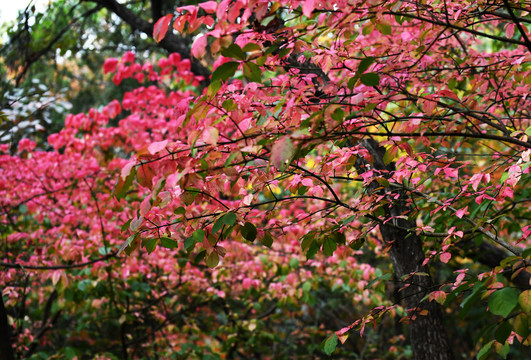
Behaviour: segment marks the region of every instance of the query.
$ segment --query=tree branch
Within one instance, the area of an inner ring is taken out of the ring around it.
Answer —
[[[196,75],[204,77],[203,85],[206,86],[209,82],[210,70],[201,64],[198,60],[191,57],[190,44],[181,37],[175,35],[170,32],[169,31],[165,37],[158,45],[168,51],[174,53],[179,53],[182,58],[191,59],[191,71]],[[115,0],[81,0],[87,2],[94,2],[104,7],[109,11],[115,14],[128,24],[135,30],[143,32],[151,38],[153,37],[153,28],[154,24],[143,19],[125,6],[119,3]]]

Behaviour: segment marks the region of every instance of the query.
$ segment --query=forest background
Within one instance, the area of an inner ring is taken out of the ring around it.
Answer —
[[[530,346],[530,154],[530,4],[526,1],[226,1],[216,2],[174,1],[56,0],[43,9],[27,6],[14,23],[3,24],[1,49],[0,199],[1,261],[0,354],[2,358],[113,358],[235,359],[264,358],[452,359],[525,358]]]

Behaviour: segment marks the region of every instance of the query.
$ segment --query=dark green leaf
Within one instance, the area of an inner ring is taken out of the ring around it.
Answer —
[[[177,241],[167,237],[162,237],[160,238],[161,242],[160,243],[162,247],[170,249],[176,248],[178,245]]]
[[[494,336],[496,340],[497,341],[503,345],[511,333],[513,329],[511,325],[508,321],[503,321],[498,327],[495,332]]]
[[[357,251],[358,250],[363,246],[365,242],[365,238],[360,238],[362,239],[358,239],[355,241],[350,242],[349,245],[350,248]]]
[[[213,72],[212,77],[212,82],[219,81],[225,81],[227,80],[234,75],[239,66],[239,64],[240,63],[231,61],[232,62],[228,62],[221,65]]]
[[[366,71],[375,60],[375,58],[373,57],[368,57],[362,60],[361,61],[358,67],[356,74],[358,74],[360,75]]]
[[[251,242],[255,240],[257,235],[257,230],[255,226],[251,223],[246,221],[243,227],[241,227],[241,233],[243,237],[247,240]]]
[[[357,75],[350,78],[349,79],[347,83],[348,88],[351,90],[355,87],[356,84],[359,79],[359,76]]]
[[[306,253],[307,260],[308,259],[310,259],[314,257],[317,252],[320,248],[320,246],[317,242],[313,241],[310,245]]]
[[[246,52],[250,52],[260,50],[262,49],[260,45],[256,43],[249,42],[243,47],[243,51]]]
[[[245,54],[240,47],[236,44],[232,44],[228,46],[230,47],[224,48],[226,49],[221,50],[221,54],[226,57],[241,60],[245,60],[246,55]]]
[[[266,231],[264,235],[260,241],[263,245],[270,248],[271,247],[273,243],[273,239],[270,233]]]
[[[147,239],[143,239],[142,243],[148,252],[148,253],[152,253],[156,248],[159,242],[159,239],[157,238],[145,238]]]
[[[123,224],[121,228],[121,232],[123,232],[129,229],[130,225],[130,224],[133,219],[129,219],[126,223]]]
[[[215,223],[212,228],[212,234],[214,234],[218,232],[222,228],[224,224],[223,220],[223,216],[222,218],[219,218]]]
[[[334,252],[337,248],[337,244],[333,238],[329,237],[327,237],[324,241],[322,250],[325,255],[329,256],[333,255]]]
[[[371,73],[366,73],[361,75],[361,80],[364,85],[371,86],[375,86],[379,85],[380,79],[378,74],[373,72]]]

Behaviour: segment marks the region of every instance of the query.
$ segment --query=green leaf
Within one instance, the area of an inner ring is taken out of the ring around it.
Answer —
[[[474,305],[484,292],[485,290],[485,285],[482,283],[477,283],[473,288],[471,294],[459,305],[462,309],[460,313],[460,317],[461,317],[465,316]]]
[[[359,75],[357,75],[350,78],[349,79],[347,83],[349,90],[352,90],[356,84],[359,79]]]
[[[142,241],[143,245],[146,249],[148,253],[152,253],[156,248],[159,242],[159,239],[157,238],[147,238]]]
[[[223,100],[222,107],[227,111],[231,111],[236,109],[237,107],[237,106],[232,99],[228,99],[224,101]]]
[[[217,233],[221,228],[222,230],[223,224],[224,226],[223,218],[219,218],[215,223],[212,228],[212,234],[213,234]]]
[[[315,232],[309,232],[301,238],[301,249],[304,251],[306,251],[314,241]]]
[[[376,73],[372,72],[370,73],[366,73],[361,75],[361,77],[360,77],[363,84],[369,86],[375,86],[379,85],[380,79],[379,75]]]
[[[205,232],[201,229],[197,229],[191,236],[186,239],[185,238],[184,246],[186,251],[191,251],[194,247],[196,243],[199,243],[203,241],[205,237]]]
[[[511,325],[508,321],[503,321],[498,327],[495,332],[494,336],[496,340],[497,341],[503,345],[511,333],[513,329]]]
[[[523,338],[526,339],[529,335],[531,331],[531,317],[527,316],[529,315],[525,313],[519,313],[514,320],[514,331]]]
[[[218,265],[220,259],[218,254],[216,251],[212,251],[211,253],[206,255],[205,261],[208,267],[213,268]]]
[[[264,234],[264,235],[260,241],[263,245],[270,248],[271,247],[273,243],[273,239],[271,234],[270,233],[266,231]]]
[[[241,227],[241,233],[243,237],[247,240],[251,242],[255,240],[257,235],[257,230],[255,226],[251,223],[246,221],[243,227]]]
[[[243,64],[243,71],[244,75],[249,81],[257,83],[261,83],[262,79],[261,78],[262,72],[258,65],[255,64],[251,62],[248,62]]]
[[[337,346],[338,338],[336,334],[334,332],[334,334],[328,337],[322,344],[322,349],[325,354],[330,356],[335,350]]]
[[[126,223],[123,224],[121,228],[121,232],[123,232],[129,229],[130,225],[130,224],[133,219],[129,219]]]
[[[392,31],[392,30],[391,26],[386,24],[380,24],[382,23],[376,25],[376,26],[379,32],[380,31],[382,34],[387,35],[391,35]]]
[[[357,218],[357,215],[353,215],[351,216],[346,218],[341,221],[341,224],[344,226],[348,224]]]
[[[360,249],[361,249],[365,242],[365,238],[360,238],[362,239],[358,239],[355,241],[350,242],[349,245],[350,248],[356,251]]]
[[[161,237],[160,240],[161,240],[160,243],[162,247],[170,249],[176,248],[178,245],[177,241],[167,237]]]
[[[245,60],[246,56],[244,52],[242,50],[239,45],[235,44],[232,44],[228,46],[230,47],[224,48],[226,49],[221,50],[221,54],[226,57],[241,60]]]
[[[207,89],[207,97],[210,99],[214,97],[219,91],[221,87],[221,80],[217,79],[219,80],[213,81],[211,83]]]
[[[260,45],[256,43],[250,42],[245,45],[244,44],[243,51],[246,52],[250,52],[260,50],[262,49]]]
[[[320,248],[320,246],[317,242],[313,241],[310,245],[306,253],[307,260],[308,259],[310,259],[314,257],[317,252]]]
[[[237,217],[235,213],[229,212],[225,214],[221,219],[225,225],[230,226],[234,225],[236,221]]]
[[[505,181],[508,177],[509,176],[508,172],[504,172],[501,177],[500,179],[500,183],[506,182]]]
[[[237,152],[232,152],[228,157],[226,161],[225,162],[224,167],[226,168],[230,166],[235,158],[237,157],[239,153]]]
[[[291,259],[290,257],[289,263],[290,267],[294,269],[298,268],[300,263],[298,259],[296,257],[292,257]]]
[[[392,274],[390,273],[386,273],[374,279],[368,283],[365,287],[365,289],[369,288],[373,284],[378,281],[387,281],[391,279],[392,278]]]
[[[481,348],[476,357],[477,360],[482,360],[486,359],[494,343],[494,340],[492,340]]]
[[[129,188],[131,186],[136,175],[136,167],[133,167],[128,175],[125,180],[120,176],[122,175],[118,175],[118,179],[113,191],[112,195],[118,200],[123,199],[126,195]]]
[[[334,252],[337,248],[337,243],[332,238],[328,237],[324,240],[322,250],[324,254],[328,256],[332,256]]]
[[[338,244],[344,245],[346,242],[346,238],[344,234],[340,232],[333,232],[331,235],[332,239]]]
[[[239,66],[239,64],[240,63],[231,61],[232,62],[228,62],[221,65],[213,72],[212,77],[212,82],[221,81],[226,81],[235,74],[235,73]]]
[[[203,251],[200,251],[194,259],[194,263],[198,263],[203,260],[206,256],[206,250],[201,250]]]
[[[502,346],[497,348],[496,350],[499,356],[506,360],[508,354],[510,350],[510,346],[508,342],[505,342]]]
[[[361,74],[365,72],[375,60],[375,58],[373,57],[368,57],[362,60],[361,61],[358,67],[356,74]]]
[[[493,293],[489,298],[488,304],[489,306],[489,310],[492,314],[503,316],[504,318],[507,317],[516,306],[518,302],[518,293],[514,289],[510,288],[504,288]]]

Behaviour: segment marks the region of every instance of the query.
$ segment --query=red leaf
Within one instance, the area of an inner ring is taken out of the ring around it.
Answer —
[[[169,24],[173,16],[172,14],[169,14],[163,17],[162,17],[158,20],[154,26],[153,31],[153,37],[156,42],[159,42],[164,39],[165,36],[169,27]]]

